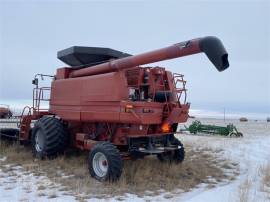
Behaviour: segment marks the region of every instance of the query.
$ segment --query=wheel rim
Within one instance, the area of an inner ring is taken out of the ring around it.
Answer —
[[[35,136],[35,147],[37,152],[39,152],[43,151],[45,141],[44,136],[40,130],[38,130]]]
[[[103,177],[107,174],[108,170],[108,161],[106,157],[103,153],[99,152],[97,152],[94,156],[92,163],[92,166],[95,173],[98,177]]]

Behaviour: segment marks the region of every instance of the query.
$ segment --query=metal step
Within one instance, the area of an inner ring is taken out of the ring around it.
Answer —
[[[170,151],[178,149],[182,148],[180,147],[182,146],[177,146],[171,145],[173,146],[165,147],[153,147],[152,149],[140,148],[138,150],[139,152],[151,154],[157,154],[162,153],[168,151]]]

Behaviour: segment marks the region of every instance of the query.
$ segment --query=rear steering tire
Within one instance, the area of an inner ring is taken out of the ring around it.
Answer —
[[[58,119],[54,117],[44,116],[37,121],[32,131],[31,140],[32,149],[34,156],[40,159],[42,159],[46,157],[51,158],[56,157],[56,156],[64,151],[66,145],[67,135],[63,125],[61,121]]]
[[[170,141],[172,145],[175,145],[179,147],[179,148],[175,150],[162,153],[158,154],[157,157],[161,162],[172,163],[180,163],[184,160],[185,156],[185,152],[183,144],[176,138],[173,136],[172,136]]]
[[[109,142],[98,142],[93,148],[90,152],[88,162],[89,172],[91,176],[100,181],[115,181],[119,179],[122,173],[123,164],[121,156],[118,149],[114,145]]]

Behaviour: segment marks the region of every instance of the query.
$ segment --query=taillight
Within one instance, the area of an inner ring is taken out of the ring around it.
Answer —
[[[125,112],[131,112],[131,109],[132,111],[134,107],[133,106],[133,105],[127,104],[125,108]]]
[[[171,126],[168,122],[164,122],[161,127],[161,129],[163,133],[167,133],[171,131]]]

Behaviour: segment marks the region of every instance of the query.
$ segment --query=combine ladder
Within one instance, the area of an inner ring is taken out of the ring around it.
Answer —
[[[32,110],[33,112],[33,107],[25,106],[22,112],[22,113],[18,127],[20,128],[19,138],[20,142],[21,140],[25,140],[28,135],[30,131],[31,126],[31,122],[33,119]]]

